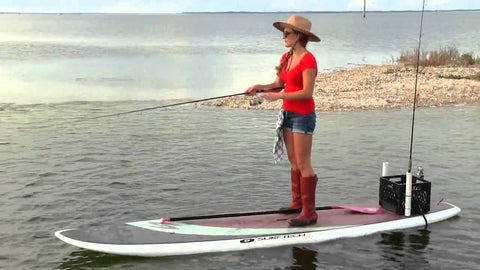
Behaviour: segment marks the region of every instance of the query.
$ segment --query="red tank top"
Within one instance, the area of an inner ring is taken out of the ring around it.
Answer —
[[[317,66],[315,58],[310,52],[306,52],[300,61],[295,67],[291,67],[288,72],[286,71],[287,63],[283,68],[280,73],[281,80],[285,83],[284,93],[295,92],[303,89],[303,71],[313,68],[315,69],[315,74],[317,74]],[[284,99],[282,108],[289,111],[300,114],[309,114],[315,110],[315,106],[314,101],[312,96],[312,98],[300,100],[292,100]],[[284,53],[281,58],[281,62],[285,59],[288,53]]]

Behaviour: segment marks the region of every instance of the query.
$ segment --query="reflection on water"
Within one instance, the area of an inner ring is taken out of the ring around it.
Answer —
[[[265,262],[279,262],[275,259],[281,249],[277,249],[273,257],[273,261],[270,261],[271,258],[263,253],[258,257],[260,254],[256,251],[217,253],[194,255],[150,258],[129,256],[121,256],[108,254],[82,249],[78,249],[65,256],[59,264],[54,267],[57,269],[117,269],[136,269],[143,266],[149,269],[165,269],[162,267],[176,264],[175,269],[230,269],[230,267],[237,267],[247,258],[250,260],[257,260]],[[308,270],[317,269],[317,262],[318,252],[309,248],[301,247],[291,247],[292,258],[290,266],[283,269]],[[157,266],[152,268],[153,264]]]
[[[59,269],[82,269],[89,268],[87,269],[98,268],[110,268],[116,265],[126,265],[130,263],[140,263],[149,260],[149,258],[126,256],[119,256],[102,253],[88,250],[81,249],[71,253],[66,257],[63,260],[57,267]]]
[[[379,243],[392,249],[397,250],[404,250],[410,248],[418,252],[426,248],[429,243],[430,238],[429,237],[430,231],[427,229],[422,229],[417,231],[417,233],[392,232],[386,233],[381,233],[382,239]]]
[[[290,268],[291,269],[306,269],[304,270],[316,269],[317,256],[318,252],[315,251],[307,248],[292,247],[293,262]]]
[[[382,252],[381,256],[388,261],[396,263],[395,265],[409,268],[417,265],[428,265],[428,259],[423,254],[430,241],[430,231],[427,229],[422,229],[412,233],[398,232],[381,233],[382,240],[378,242]]]

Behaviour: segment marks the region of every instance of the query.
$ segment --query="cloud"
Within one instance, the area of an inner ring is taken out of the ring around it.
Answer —
[[[122,2],[112,5],[108,6],[104,6],[100,8],[100,12],[111,13],[177,13],[185,11],[185,3],[189,2],[183,1],[183,5],[178,2],[180,1],[163,1],[157,2],[153,1],[149,2],[135,1],[131,1],[129,2]]]
[[[347,4],[347,8],[350,9],[356,9],[360,8],[363,9],[364,5],[364,0],[349,0],[351,1]],[[369,8],[374,8],[377,6],[375,0],[367,0],[366,3],[367,10]]]
[[[144,8],[137,5],[134,5],[130,3],[121,3],[114,5],[101,8],[102,13],[103,12],[110,13],[142,13],[144,12]]]
[[[263,5],[263,10],[261,8],[260,11],[273,11],[273,12],[278,11],[327,11],[336,10],[338,5],[333,1],[329,1],[321,0],[323,1],[315,0],[287,0],[283,1],[275,0],[269,0],[267,1],[257,1],[257,6]]]
[[[442,5],[452,2],[452,0],[429,0],[427,3],[430,5]]]
[[[112,13],[173,13],[203,11],[208,11],[212,12],[219,11],[294,11],[356,11],[363,10],[364,0],[251,0],[233,0],[229,1],[209,0],[92,0],[73,1],[69,0],[0,0],[0,12],[89,12]],[[422,0],[367,0],[367,11],[378,10],[421,10]],[[426,9],[436,9],[440,10],[459,9],[480,9],[480,0],[426,0]]]

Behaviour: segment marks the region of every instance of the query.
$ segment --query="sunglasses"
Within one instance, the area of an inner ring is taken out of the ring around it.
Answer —
[[[296,32],[283,31],[283,38],[286,38],[291,34]]]

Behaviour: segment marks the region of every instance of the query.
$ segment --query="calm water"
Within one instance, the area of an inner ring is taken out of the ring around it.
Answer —
[[[422,109],[417,110],[414,150],[414,166],[424,166],[427,180],[432,181],[432,204],[444,199],[462,208],[461,216],[421,229],[405,230],[319,244],[225,253],[151,259],[115,256],[82,250],[65,244],[55,238],[53,232],[60,229],[91,224],[124,222],[170,216],[180,216],[279,208],[289,202],[289,168],[286,162],[274,166],[271,154],[276,112],[187,106],[80,122],[73,120],[177,102],[174,98],[198,98],[239,92],[252,83],[270,78],[269,72],[282,50],[279,32],[272,31],[271,21],[287,17],[283,14],[214,14],[148,16],[110,15],[0,15],[0,95],[4,101],[0,105],[0,266],[6,269],[219,269],[359,269],[478,269],[480,244],[478,200],[480,193],[480,106],[468,106]],[[314,137],[313,164],[320,179],[317,194],[317,205],[375,203],[378,197],[378,179],[383,161],[390,161],[392,173],[405,173],[408,158],[411,112],[407,110],[318,113],[318,128]],[[365,21],[359,14],[309,14],[325,42],[311,47],[325,70],[354,63],[379,63],[416,44],[418,14],[414,13],[369,14]],[[454,43],[461,50],[479,51],[479,32],[473,30],[480,13],[427,13],[425,19],[425,44],[432,47]]]
[[[324,266],[331,268],[371,268],[402,269],[416,266],[422,269],[476,269],[479,262],[479,231],[480,215],[478,211],[480,143],[480,106],[420,109],[418,113],[413,167],[420,165],[425,168],[427,179],[432,180],[432,204],[444,199],[461,207],[463,211],[460,217],[432,225],[427,230],[417,229],[378,234],[358,239],[346,239],[322,244],[174,258],[142,259],[107,255],[83,250],[64,244],[53,236],[54,230],[90,224],[134,221],[169,216],[180,216],[277,208],[289,202],[289,164],[273,165],[271,152],[276,112],[188,106],[72,124],[54,125],[85,115],[93,116],[134,107],[147,107],[162,104],[157,102],[79,102],[43,105],[4,105],[0,111],[1,128],[0,189],[1,264],[8,269],[31,268],[72,268],[83,266],[88,268],[205,269],[285,269],[298,264]],[[345,203],[376,203],[378,196],[378,179],[383,161],[390,161],[392,173],[405,173],[408,156],[410,112],[405,110],[339,113],[319,113],[319,127],[314,138],[313,164],[320,179],[317,194],[317,205]]]
[[[84,100],[93,101],[166,99],[171,98],[196,98],[241,92],[253,83],[274,81],[274,67],[285,50],[280,32],[273,28],[272,22],[287,19],[290,14],[213,14],[147,15],[36,15],[0,14],[0,94],[2,102],[27,103],[43,103]],[[322,42],[309,44],[309,48],[317,57],[319,69],[323,71],[355,64],[381,64],[399,56],[402,50],[410,50],[417,46],[420,21],[420,13],[370,13],[365,20],[360,13],[306,14],[312,20],[315,32],[322,38]],[[478,56],[480,49],[480,12],[435,12],[425,14],[423,44],[423,49],[436,49],[446,46],[455,46],[462,52],[474,52]]]

